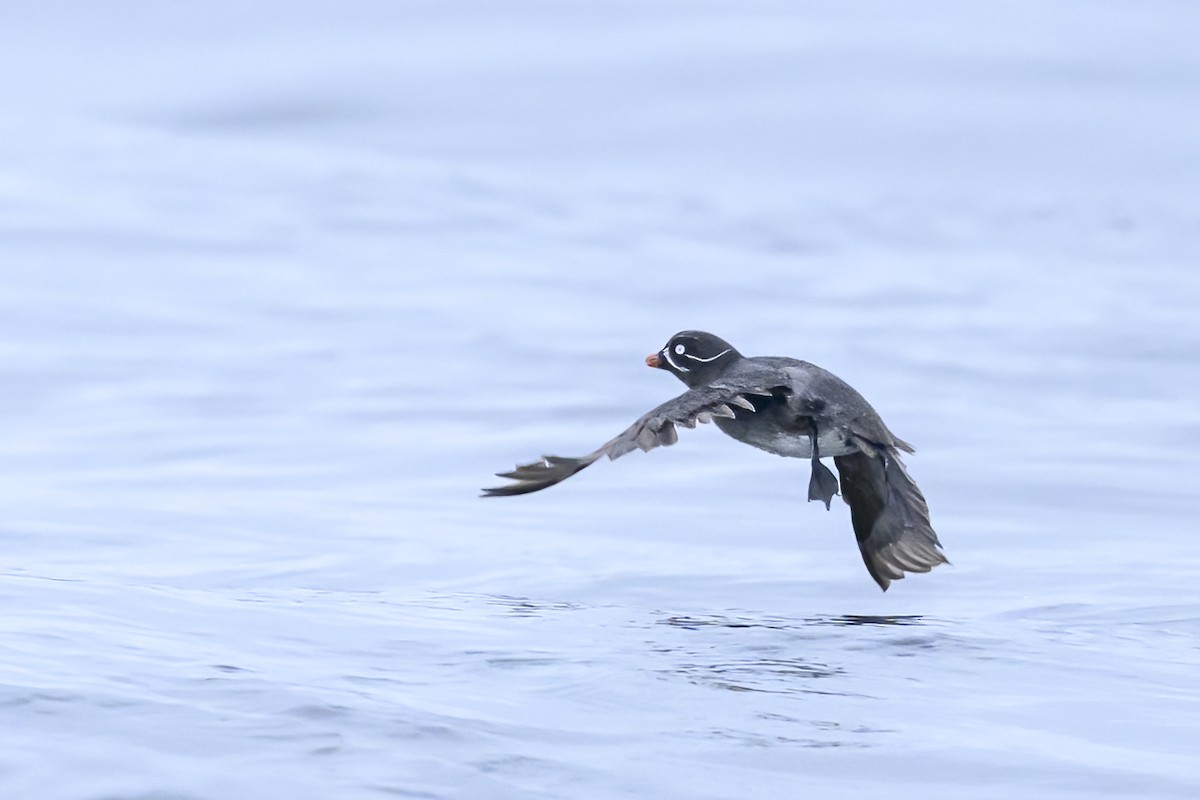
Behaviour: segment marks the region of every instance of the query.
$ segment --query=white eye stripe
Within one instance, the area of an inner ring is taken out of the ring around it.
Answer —
[[[727,348],[726,350],[716,355],[709,358],[701,358],[688,353],[683,353],[687,357],[695,361],[706,363],[713,361],[730,352],[732,348]]]
[[[678,364],[673,360],[671,353],[670,348],[665,348],[662,352],[669,364],[676,370],[682,372],[689,372],[691,370]]]

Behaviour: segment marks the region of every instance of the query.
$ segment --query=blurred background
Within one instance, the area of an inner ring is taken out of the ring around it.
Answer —
[[[8,2],[0,20],[0,509],[0,795],[43,799],[817,797],[1195,797],[1200,788],[1195,681],[1200,662],[1200,601],[1195,590],[1200,354],[1200,12],[1189,3],[713,2]],[[746,448],[709,429],[685,432],[677,446],[598,465],[558,488],[525,498],[478,500],[494,473],[545,454],[583,455],[683,388],[641,360],[681,328],[710,329],[748,354],[802,357],[856,386],[918,453],[908,459],[952,564],[879,592],[861,565],[845,505],[806,504],[807,466]]]

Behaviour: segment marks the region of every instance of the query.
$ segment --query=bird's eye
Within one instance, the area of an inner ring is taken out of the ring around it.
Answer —
[[[674,348],[674,352],[678,355],[684,354],[686,349],[683,344],[677,344]]]

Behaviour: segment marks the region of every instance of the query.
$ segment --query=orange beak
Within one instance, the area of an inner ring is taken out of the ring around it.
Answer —
[[[645,362],[649,367],[658,368],[661,366],[661,361],[659,353],[652,353],[645,358]]]

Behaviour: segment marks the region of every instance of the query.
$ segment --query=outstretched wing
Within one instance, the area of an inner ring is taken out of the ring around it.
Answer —
[[[893,447],[866,444],[871,449],[833,458],[840,475],[843,498],[850,507],[852,523],[864,562],[872,576],[885,592],[891,581],[903,578],[906,572],[927,572],[940,564],[948,562],[930,522],[928,509],[921,491],[908,474]]]
[[[575,458],[544,456],[539,461],[519,466],[509,472],[497,473],[498,477],[512,479],[514,483],[482,490],[485,497],[518,495],[541,490],[565,480],[605,456],[615,459],[636,449],[648,451],[657,447],[673,445],[678,439],[677,425],[693,429],[698,423],[708,423],[715,417],[736,417],[735,408],[754,413],[756,407],[750,396],[771,396],[770,388],[751,389],[709,385],[692,389],[660,405],[641,417],[627,429],[588,455]]]

